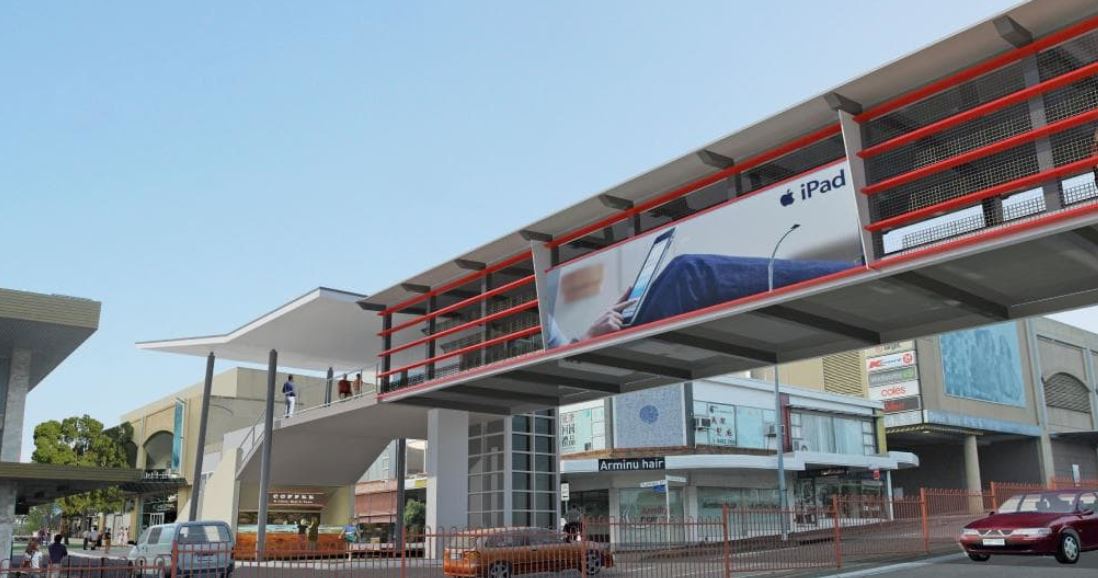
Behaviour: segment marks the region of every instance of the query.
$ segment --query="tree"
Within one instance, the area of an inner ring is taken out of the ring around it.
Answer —
[[[405,528],[414,534],[423,531],[426,520],[426,510],[425,506],[422,502],[413,499],[406,502],[403,514],[403,520]]]
[[[35,449],[31,460],[36,463],[88,467],[130,467],[127,457],[126,446],[132,442],[133,428],[128,422],[113,428],[105,429],[102,423],[87,415],[66,418],[60,421],[52,420],[41,423],[34,430]],[[65,516],[84,515],[89,512],[116,511],[123,506],[123,497],[118,488],[108,488],[61,499],[57,502]]]

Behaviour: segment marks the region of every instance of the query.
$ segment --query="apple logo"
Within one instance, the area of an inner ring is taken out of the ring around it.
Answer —
[[[782,206],[791,206],[794,202],[794,194],[792,190],[787,190],[787,192],[781,196],[780,201]]]

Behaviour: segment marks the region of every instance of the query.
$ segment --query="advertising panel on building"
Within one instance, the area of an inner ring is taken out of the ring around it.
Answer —
[[[994,403],[1025,407],[1025,399],[1018,331],[1015,322],[1008,322],[944,334],[939,337],[946,394],[951,396]]]
[[[866,368],[868,383],[868,397],[873,400],[883,402],[886,414],[920,409],[920,389],[918,377],[917,360],[913,342],[905,342],[910,349],[903,350],[896,346],[885,349],[878,349],[872,353],[880,352],[884,354],[866,357]]]
[[[541,319],[546,346],[550,348],[680,315],[768,290],[768,267],[771,254],[784,234],[796,228],[781,244],[774,266],[775,288],[839,272],[861,264],[864,260],[849,164],[844,160],[714,207],[549,270],[537,267]]]
[[[569,454],[606,449],[605,424],[605,407],[599,407],[568,410],[560,410],[560,454]]]

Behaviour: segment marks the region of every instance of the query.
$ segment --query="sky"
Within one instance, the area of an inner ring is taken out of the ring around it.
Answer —
[[[909,2],[800,1],[780,2],[691,1],[401,2],[7,2],[0,6],[0,244],[0,287],[91,298],[103,302],[100,330],[30,394],[26,409],[23,460],[30,459],[34,424],[85,412],[112,426],[121,414],[202,379],[204,360],[136,350],[134,342],[228,331],[319,285],[371,293],[589,196],[1008,8],[1014,0],[921,0],[916,11]],[[1098,314],[1081,311],[1061,318],[1098,331]]]

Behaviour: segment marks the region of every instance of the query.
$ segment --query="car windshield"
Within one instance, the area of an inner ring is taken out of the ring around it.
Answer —
[[[221,543],[230,541],[230,536],[227,527],[219,525],[203,525],[201,526],[182,526],[179,531],[178,542],[181,544],[190,544]]]
[[[1074,511],[1075,507],[1076,494],[1070,493],[1047,492],[1043,493],[1024,494],[1013,496],[1005,501],[998,509],[996,513],[1070,513]]]

